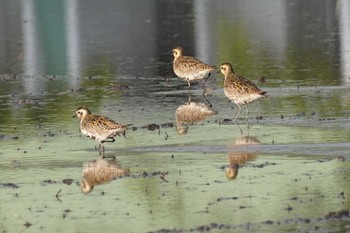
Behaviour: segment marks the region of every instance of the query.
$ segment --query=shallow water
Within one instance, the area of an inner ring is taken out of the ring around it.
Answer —
[[[350,76],[349,21],[350,7],[346,1],[202,1],[106,1],[101,2],[89,1],[9,1],[1,0],[0,41],[0,170],[0,231],[6,232],[97,232],[101,230],[115,232],[198,232],[210,230],[217,232],[349,232],[349,152]],[[177,45],[184,46],[185,52],[211,64],[219,65],[225,61],[231,61],[238,73],[249,78],[268,93],[268,97],[250,105],[249,129],[245,124],[243,112],[238,126],[231,122],[238,109],[224,97],[222,75],[213,73],[207,84],[208,91],[203,93],[200,82],[194,85],[189,97],[186,82],[177,79],[172,71],[171,49]],[[80,105],[88,106],[93,113],[105,115],[121,123],[132,124],[125,138],[117,138],[116,143],[106,143],[106,159],[102,161],[96,148],[97,143],[80,135],[78,120],[71,117]],[[176,111],[190,102],[194,105],[214,109],[216,113],[185,125],[187,133],[178,134]],[[95,174],[106,168],[119,172],[95,181],[94,188],[85,193],[81,191],[81,182],[87,175],[89,165],[97,164]]]

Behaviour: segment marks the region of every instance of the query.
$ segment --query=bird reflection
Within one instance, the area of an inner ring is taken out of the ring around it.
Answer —
[[[245,137],[236,138],[233,144],[234,144],[233,147],[237,146],[238,145],[248,145],[261,144],[261,142],[255,138],[250,136],[243,136]]]
[[[182,135],[187,134],[188,130],[188,125],[192,125],[199,122],[204,120],[209,117],[218,114],[218,111],[212,108],[212,106],[206,96],[206,92],[203,92],[203,96],[206,101],[206,103],[194,101],[191,100],[191,96],[189,93],[189,96],[188,101],[184,104],[180,105],[176,110],[176,125],[177,123],[176,129],[178,134]]]
[[[81,182],[81,191],[86,194],[91,192],[94,188],[94,186],[106,183],[118,177],[124,176],[129,174],[129,169],[120,166],[115,159],[109,160],[102,158],[87,162],[83,164],[83,178]]]
[[[231,151],[229,152],[227,157],[228,165],[225,170],[226,177],[230,179],[236,179],[238,174],[238,171],[241,165],[242,165],[249,161],[255,160],[256,156],[254,153],[246,152],[240,150],[239,145],[245,145],[260,144],[260,141],[253,137],[247,136],[235,139],[235,141]]]

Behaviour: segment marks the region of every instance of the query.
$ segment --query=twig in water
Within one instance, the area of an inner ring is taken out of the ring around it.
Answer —
[[[61,191],[61,188],[56,194],[55,196],[57,200],[61,202],[62,204],[62,201],[59,197],[59,195]]]
[[[169,174],[167,173],[169,172],[164,172],[160,173],[160,179],[164,180],[163,181],[167,182],[169,181],[165,179],[165,175]]]

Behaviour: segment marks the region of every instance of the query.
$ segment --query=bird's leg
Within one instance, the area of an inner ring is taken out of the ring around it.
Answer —
[[[208,103],[211,109],[212,105],[208,99],[207,96],[207,92],[209,91],[205,90],[204,90],[202,94],[207,103]]]
[[[188,96],[188,100],[187,104],[189,105],[191,102],[191,93],[189,91]]]
[[[238,128],[240,130],[241,136],[243,135],[243,131],[239,125],[235,122],[234,121],[235,124]]]
[[[211,74],[210,71],[202,84],[202,87],[201,88],[205,90],[207,89],[206,84],[207,81]]]
[[[238,104],[237,105],[239,109],[239,111],[234,120],[235,123],[237,119],[240,114],[241,114],[242,110],[241,106]]]
[[[208,79],[211,75],[210,71],[208,74],[208,75],[205,80],[204,83],[206,83]]]
[[[104,148],[103,141],[99,143],[99,152],[102,157],[102,154],[104,158],[104,150],[105,152]]]
[[[190,80],[188,79],[186,79],[188,83],[188,88],[190,91],[191,87]]]
[[[99,151],[99,155],[100,155],[102,159],[105,159],[105,155],[104,151]]]
[[[107,142],[113,142],[111,143],[115,142],[115,139],[112,137],[106,139],[112,139],[107,141],[107,140],[102,141],[102,143]]]
[[[115,139],[113,137],[109,139],[111,139],[112,140],[108,142],[115,142]],[[124,135],[124,137],[125,137],[125,136]]]
[[[247,104],[245,104],[246,110],[246,120],[247,128],[249,128],[249,121],[248,123],[249,112]]]

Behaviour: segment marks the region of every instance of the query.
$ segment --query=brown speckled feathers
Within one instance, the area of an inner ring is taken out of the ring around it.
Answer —
[[[254,83],[247,79],[243,77],[237,75],[234,71],[230,63],[223,63],[221,66],[221,71],[225,76],[224,87],[225,95],[231,100],[238,104],[246,104],[252,102],[257,99],[266,96],[266,92],[259,89]]]
[[[81,128],[83,128],[87,130],[92,131],[96,133],[102,133],[107,131],[111,133],[111,137],[113,133],[115,135],[114,136],[118,134],[123,133],[126,131],[127,127],[121,124],[117,123],[109,118],[104,116],[94,115],[87,115],[81,123]]]
[[[190,81],[194,80],[198,80],[202,79],[207,78],[210,76],[210,71],[216,70],[215,66],[208,65],[193,57],[189,56],[184,56],[183,54],[183,50],[181,47],[177,47],[172,50],[174,58],[173,65],[173,70],[176,75],[180,78],[187,80],[189,88],[190,86]]]
[[[80,120],[80,127],[81,133],[88,137],[97,141],[100,143],[100,149],[104,150],[103,142],[108,142],[114,142],[114,136],[122,134],[125,138],[125,133],[127,129],[127,126],[116,122],[108,117],[96,115],[92,115],[89,109],[85,107],[79,107],[76,111],[76,115]],[[110,139],[109,141],[106,139]]]
[[[248,115],[249,113],[247,105],[248,104],[256,100],[261,98],[266,97],[266,92],[261,90],[252,82],[245,78],[239,76],[235,73],[231,64],[225,61],[220,67],[222,73],[225,77],[224,86],[224,92],[228,99],[238,105],[239,111],[234,120],[236,121],[241,112],[241,104],[245,105],[246,111],[246,119],[248,122]]]

